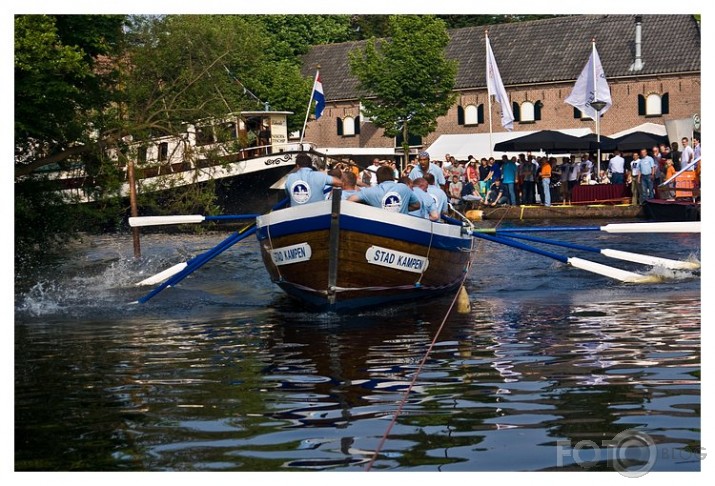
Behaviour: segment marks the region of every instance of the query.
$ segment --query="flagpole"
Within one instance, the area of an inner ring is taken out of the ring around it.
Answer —
[[[596,181],[600,176],[600,161],[601,157],[600,140],[600,111],[594,107],[594,109],[596,112],[596,119],[597,145],[597,164]],[[595,60],[596,56],[595,37],[592,40],[592,56],[594,60],[593,65],[594,91],[594,101],[599,101],[597,100],[598,92],[598,78],[596,70],[596,64]]]
[[[487,86],[488,109],[489,117],[489,143],[490,157],[493,157],[493,153],[492,130],[493,132],[492,123],[492,101],[491,96],[489,93],[489,86]],[[488,65],[489,45],[488,30],[485,29],[485,53]],[[489,72],[487,72],[487,85],[488,83]]]
[[[301,131],[301,135],[299,143],[302,151],[302,144],[308,119],[310,112],[311,107],[313,100],[315,89],[315,85],[319,76],[319,66],[317,70],[316,68],[316,73],[313,84],[311,87],[311,94],[307,109],[303,127]]]

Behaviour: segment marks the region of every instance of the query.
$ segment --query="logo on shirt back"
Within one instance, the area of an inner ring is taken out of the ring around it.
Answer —
[[[400,195],[396,192],[390,192],[386,193],[382,200],[382,208],[391,212],[400,212],[402,205],[402,199]]]
[[[305,181],[299,180],[291,184],[290,193],[293,201],[298,204],[303,204],[309,201],[311,194],[311,190],[308,184]]]

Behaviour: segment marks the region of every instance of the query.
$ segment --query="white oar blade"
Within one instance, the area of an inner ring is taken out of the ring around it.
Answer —
[[[186,262],[182,262],[171,267],[165,270],[142,281],[135,284],[136,286],[153,285],[160,283],[178,273],[188,266]]]
[[[132,217],[129,218],[129,223],[131,227],[150,226],[162,225],[183,224],[200,223],[204,221],[205,216],[201,215],[177,215],[175,216],[154,216]]]
[[[568,263],[572,266],[576,268],[608,277],[627,283],[642,283],[655,281],[655,279],[647,276],[623,270],[598,263],[574,257],[568,258]]]
[[[700,263],[668,259],[646,255],[609,249],[602,249],[601,254],[608,257],[653,266],[661,266],[669,269],[688,270],[696,270],[700,268]]]
[[[664,222],[642,223],[621,223],[611,224],[601,227],[601,230],[609,233],[701,233],[701,224],[698,220],[694,222]]]

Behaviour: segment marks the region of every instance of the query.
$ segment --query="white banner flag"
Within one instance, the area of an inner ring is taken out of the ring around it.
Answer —
[[[500,73],[491,48],[488,36],[486,38],[486,70],[488,94],[490,96],[494,95],[496,100],[500,104],[501,114],[502,126],[510,131],[513,129],[514,118],[509,100],[501,78]]]
[[[610,92],[602,65],[594,43],[592,53],[586,65],[579,76],[570,95],[565,100],[565,102],[581,110],[584,116],[596,120],[597,112],[590,104],[594,101],[599,101],[607,103],[600,111],[601,116],[612,106],[612,101]]]

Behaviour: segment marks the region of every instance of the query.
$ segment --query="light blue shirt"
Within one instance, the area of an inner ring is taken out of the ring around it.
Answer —
[[[307,167],[302,167],[297,171],[289,174],[286,179],[285,190],[291,202],[291,206],[295,206],[325,200],[324,189],[326,185],[331,186],[333,182],[333,177],[323,172],[317,171]]]
[[[655,162],[651,156],[645,156],[639,160],[639,168],[640,174],[648,176],[652,174],[655,166]]]
[[[419,200],[421,205],[420,209],[412,211],[409,211],[409,214],[418,217],[429,219],[431,212],[439,212],[435,201],[431,195],[427,192],[423,190],[419,187],[415,186],[412,191]]]
[[[441,168],[435,164],[430,162],[428,172],[433,174],[435,178],[435,182],[441,186],[446,185],[446,180],[443,172]],[[416,164],[412,169],[409,174],[410,179],[414,180],[425,175],[420,165]]]
[[[436,205],[436,209],[441,213],[448,213],[448,198],[445,192],[440,188],[434,185],[428,185],[427,193],[431,195],[434,200]]]
[[[358,200],[366,203],[371,206],[382,208],[391,212],[399,212],[404,214],[408,214],[410,204],[421,202],[410,188],[405,184],[392,181],[385,181],[373,187],[363,188],[353,196],[357,196]]]

